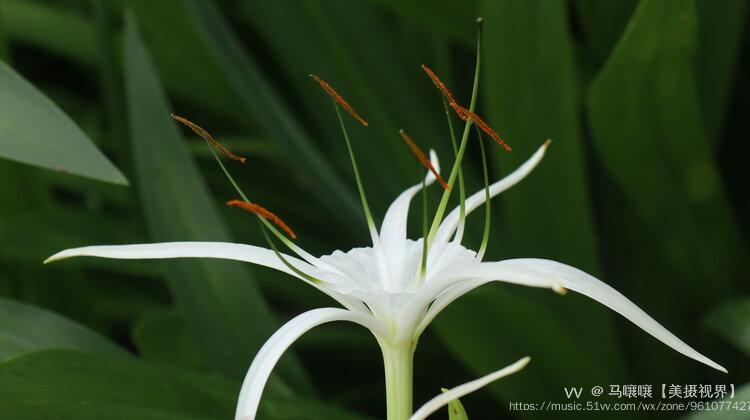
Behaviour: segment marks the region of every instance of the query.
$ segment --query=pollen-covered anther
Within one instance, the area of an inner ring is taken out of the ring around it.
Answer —
[[[451,105],[460,117],[464,120],[470,118],[480,129],[486,133],[491,137],[504,148],[508,151],[512,150],[510,146],[502,140],[498,134],[480,117],[476,114],[470,110],[459,105],[453,102]]]
[[[450,91],[445,85],[430,68],[423,64],[422,63],[421,67],[430,78],[434,84],[442,93],[446,98],[451,105],[451,106],[458,105],[457,104]]]
[[[428,169],[435,177],[440,184],[444,189],[449,190],[450,188],[445,181],[437,171],[425,154],[403,129],[398,131],[402,138],[407,144],[410,148],[414,155],[417,157],[424,167]]]
[[[340,105],[354,118],[364,126],[368,126],[368,122],[364,120],[338,92],[324,80],[318,76],[313,74],[308,75],[319,83],[322,88]]]
[[[261,206],[260,205],[240,200],[229,200],[226,204],[230,206],[235,206],[260,216],[272,222],[285,231],[287,235],[293,239],[297,239],[296,235],[292,230],[282,219],[272,212]]]
[[[211,145],[215,149],[229,158],[240,162],[244,164],[247,158],[234,154],[225,147],[203,128],[183,117],[171,113],[172,118],[185,125]]]

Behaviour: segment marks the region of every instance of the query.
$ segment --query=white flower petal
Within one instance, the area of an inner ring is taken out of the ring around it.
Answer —
[[[485,283],[492,281],[502,281],[536,287],[545,287],[555,290],[568,289],[590,297],[618,313],[679,353],[726,373],[726,369],[701,354],[670,332],[623,295],[605,283],[578,269],[558,262],[542,259],[515,259],[496,262],[479,263],[463,275],[470,280],[457,284],[438,297],[420,326],[422,329],[448,304],[469,291]]]
[[[64,250],[48,258],[44,264],[68,258],[86,256],[119,259],[160,259],[183,258],[211,258],[241,261],[272,268],[302,280],[321,291],[348,308],[368,312],[365,306],[360,302],[335,290],[331,286],[323,287],[319,284],[313,283],[296,273],[284,264],[273,251],[265,248],[244,244],[217,242],[164,242],[166,243],[90,246]],[[304,273],[325,280],[338,274],[331,274],[314,266],[289,255],[281,254],[291,264]]]
[[[433,398],[425,404],[411,416],[409,420],[421,420],[426,418],[437,410],[446,405],[451,401],[466,395],[485,386],[494,381],[517,372],[526,366],[530,360],[530,357],[525,357],[504,368],[478,379],[453,388]]]
[[[550,141],[547,141],[525,162],[518,168],[510,174],[489,186],[490,198],[494,197],[518,183],[528,175],[539,163],[543,157]],[[459,223],[460,205],[451,211],[443,220],[436,234],[434,242],[436,243],[449,241],[451,236],[455,231]],[[486,196],[486,190],[482,189],[466,199],[465,204],[465,214],[467,215],[485,202]]]
[[[242,261],[264,266],[278,270],[294,276],[299,277],[278,258],[273,251],[265,248],[244,244],[217,242],[166,242],[162,243],[90,246],[65,250],[55,254],[43,262],[46,263],[68,258],[86,256],[119,259],[158,259],[181,258],[212,258]],[[302,271],[315,275],[315,267],[294,257],[285,255],[286,260]]]
[[[235,419],[250,420],[255,418],[262,393],[269,376],[274,367],[287,348],[303,334],[316,326],[333,321],[351,321],[364,326],[369,329],[375,334],[383,334],[383,326],[373,318],[358,312],[354,312],[338,308],[319,308],[301,314],[289,321],[279,329],[269,338],[256,355],[246,375],[239,395]]]
[[[406,228],[409,209],[411,199],[422,189],[422,184],[420,183],[408,188],[398,196],[390,206],[387,211],[381,226],[380,235],[382,243],[386,247],[392,244],[397,243],[406,239]],[[430,150],[430,159],[432,164],[438,173],[440,172],[439,160],[434,150]],[[432,184],[437,178],[428,170],[425,180],[427,185]]]

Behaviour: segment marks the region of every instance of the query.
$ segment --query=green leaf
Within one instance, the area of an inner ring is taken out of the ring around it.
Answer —
[[[123,50],[124,54],[126,89],[134,161],[143,208],[152,238],[156,241],[185,240],[220,241],[231,242],[231,238],[215,207],[174,121],[169,116],[171,111],[147,52],[141,43],[133,16],[128,14]],[[245,266],[236,262],[199,259],[188,261],[164,261],[163,266],[168,285],[190,332],[214,370],[238,379],[243,376],[253,356],[278,325]],[[300,366],[291,358],[281,362],[280,371],[295,384],[309,389],[307,380]]]
[[[468,420],[468,416],[462,404],[458,398],[449,402],[448,407],[448,412],[449,420]],[[442,392],[447,392],[449,391],[443,387]]]
[[[133,329],[132,336],[141,357],[148,361],[171,365],[196,370],[203,370],[207,363],[204,355],[200,351],[185,325],[182,315],[172,310],[165,310],[148,314],[137,322]]]
[[[747,355],[750,356],[750,297],[745,299],[735,300],[724,303],[710,313],[703,321],[703,325],[707,328],[735,345]]]
[[[58,348],[75,349],[111,357],[124,357],[129,354],[104,337],[66,318],[38,307],[0,298],[0,360],[4,360],[23,352],[51,348]]]
[[[717,2],[710,0],[697,0],[696,4],[698,16],[698,42],[696,64],[698,91],[700,99],[701,110],[705,119],[706,130],[716,145],[720,137],[729,103],[731,90],[735,76],[740,43],[743,32],[748,2],[744,0],[726,0]]]
[[[613,53],[589,90],[588,110],[595,147],[604,167],[636,209],[638,215],[650,224],[658,239],[657,248],[664,260],[680,270],[680,283],[686,295],[691,295],[702,301],[726,294],[732,287],[729,282],[740,275],[747,251],[740,238],[702,122],[693,67],[696,45],[696,15],[693,1],[671,0],[665,1],[643,0],[639,5]]]
[[[3,62],[0,62],[0,107],[3,111],[0,116],[0,156],[27,164],[122,185],[129,184],[124,176],[91,142],[76,124],[69,118],[50,100]]]
[[[220,380],[136,361],[103,358],[86,353],[62,350],[46,350],[22,355],[0,364],[0,392],[3,396],[3,403],[0,407],[0,417],[18,419],[61,418],[90,419],[210,419],[231,417],[238,388],[234,385]]]
[[[82,15],[76,13],[74,9],[48,2],[43,2],[23,0],[2,0],[0,4],[0,12],[3,16],[3,28],[9,40],[16,41],[37,47],[67,58],[76,63],[91,66],[97,65],[97,53],[95,32],[93,28]]]
[[[187,419],[216,419],[233,417],[239,384],[214,377],[175,369],[167,366],[134,360],[104,358],[91,354],[65,350],[47,350],[24,354],[0,364],[0,393],[3,397],[3,403],[0,407],[0,418],[25,419],[53,418],[76,419],[142,419],[146,420]],[[258,418],[274,420],[300,419],[365,420],[362,416],[312,400],[271,397],[263,397]]]

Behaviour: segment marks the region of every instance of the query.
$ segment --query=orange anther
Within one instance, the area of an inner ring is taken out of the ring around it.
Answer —
[[[435,176],[437,180],[444,189],[448,190],[449,186],[448,185],[437,171],[425,154],[414,142],[409,135],[404,132],[404,130],[399,130],[399,133],[404,141],[405,141],[410,148],[413,153],[419,160],[422,164],[426,168]]]
[[[258,215],[272,222],[285,231],[287,235],[293,239],[297,239],[296,235],[282,219],[272,212],[257,204],[252,203],[240,200],[232,200],[225,203],[230,206],[235,206]]]
[[[343,97],[332,87],[323,79],[316,75],[310,74],[309,76],[319,83],[322,88],[339,104],[353,117],[364,126],[368,126],[368,122],[363,119],[359,115]]]
[[[244,164],[247,158],[245,158],[234,154],[225,147],[219,142],[209,133],[206,130],[183,117],[171,113],[172,118],[187,126],[194,132],[208,142],[212,147],[231,159],[239,161]]]

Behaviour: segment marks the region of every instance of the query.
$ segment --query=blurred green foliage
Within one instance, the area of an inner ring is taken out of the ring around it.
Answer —
[[[749,187],[750,40],[747,0],[476,0],[468,2],[375,0],[0,0],[0,57],[10,68],[0,64],[0,155],[55,170],[77,163],[72,173],[122,183],[124,178],[88,144],[92,141],[132,184],[127,188],[0,159],[0,417],[151,418],[227,418],[232,412],[240,381],[260,345],[283,320],[329,301],[309,287],[268,269],[217,261],[123,262],[90,259],[42,267],[45,257],[63,248],[93,244],[183,240],[232,240],[260,244],[261,236],[251,218],[221,206],[235,195],[198,138],[179,129],[168,114],[183,114],[207,128],[232,149],[248,156],[250,163],[232,171],[245,190],[296,228],[303,246],[320,254],[367,243],[368,236],[333,109],[307,74],[316,73],[332,83],[371,123],[350,129],[375,217],[380,220],[389,202],[422,172],[396,133],[402,127],[424,148],[435,147],[446,166],[452,155],[441,99],[418,65],[432,66],[459,98],[468,98],[473,68],[474,18],[485,17],[484,64],[478,111],[513,147],[513,153],[489,147],[492,179],[510,172],[547,138],[554,140],[545,160],[529,179],[496,200],[489,258],[546,257],[580,267],[617,288],[680,337],[729,369],[727,377],[678,355],[587,298],[498,285],[483,286],[444,311],[422,339],[416,356],[415,398],[418,405],[444,388],[480,376],[528,353],[534,361],[518,375],[461,399],[472,418],[555,418],[560,413],[509,412],[507,401],[564,401],[563,385],[734,383],[738,388],[748,381],[750,191]],[[264,419],[384,417],[382,362],[374,341],[355,326],[337,325],[310,332],[283,359],[261,405]],[[464,170],[470,193],[481,187],[479,149],[470,149]],[[467,242],[479,243],[482,222],[471,218]],[[638,413],[639,417],[676,417],[677,413]],[[411,228],[416,236],[421,222],[415,214]],[[55,103],[48,103],[15,72]],[[624,413],[596,413],[615,419]]]

